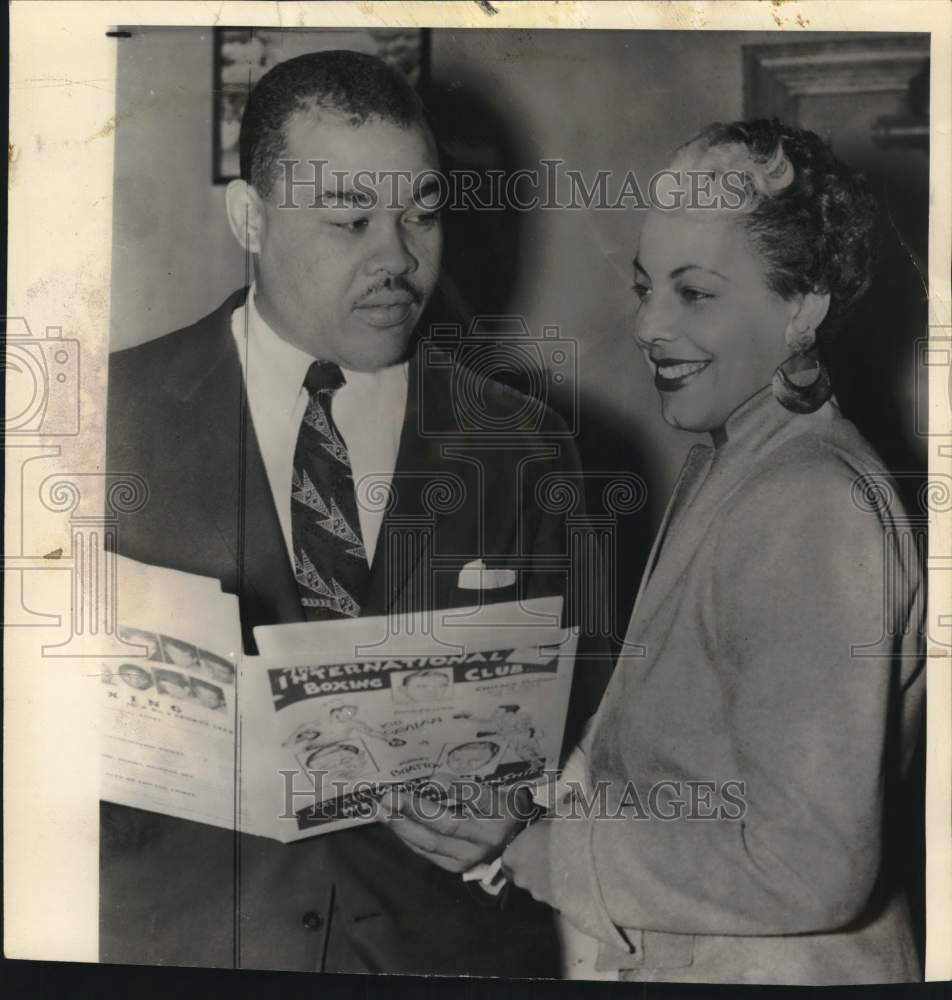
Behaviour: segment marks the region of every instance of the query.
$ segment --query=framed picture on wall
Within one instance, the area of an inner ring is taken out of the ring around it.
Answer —
[[[239,176],[239,134],[241,118],[248,95],[257,81],[272,67],[288,59],[311,52],[338,49],[349,49],[376,55],[403,71],[416,87],[425,81],[428,68],[428,29],[269,29],[229,27],[216,29],[213,34],[213,151],[212,180],[214,184],[225,184]]]

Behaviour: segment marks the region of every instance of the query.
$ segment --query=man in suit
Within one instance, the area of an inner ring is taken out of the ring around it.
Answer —
[[[118,537],[123,555],[148,563],[217,578],[239,598],[246,648],[252,652],[254,625],[416,611],[564,592],[564,572],[551,566],[565,550],[565,518],[532,502],[544,478],[576,469],[564,423],[517,392],[467,373],[443,354],[435,366],[411,355],[411,339],[439,275],[442,227],[425,184],[438,167],[435,146],[415,92],[400,75],[373,57],[337,51],[283,62],[261,79],[248,100],[241,131],[241,177],[227,188],[228,221],[253,264],[253,282],[195,325],[111,356],[109,383],[108,469],[139,474],[149,483],[149,503],[141,513],[123,516]],[[558,976],[558,949],[549,911],[514,889],[501,902],[427,860],[379,823],[289,845],[103,802],[101,868],[101,958],[107,961],[307,970],[532,976]],[[460,388],[475,391],[485,423],[459,411]],[[358,495],[363,485],[388,484],[389,506]],[[469,589],[474,561],[488,580],[504,584],[490,591]],[[505,448],[480,429],[489,426],[513,431]],[[516,831],[516,817],[498,820]]]

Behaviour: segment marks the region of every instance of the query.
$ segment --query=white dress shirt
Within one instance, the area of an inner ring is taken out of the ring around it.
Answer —
[[[253,284],[244,305],[233,311],[232,332],[241,361],[249,409],[292,567],[294,563],[291,528],[291,486],[293,458],[300,425],[309,399],[303,380],[315,358],[282,339],[262,318],[255,305],[255,288]],[[357,372],[342,368],[346,383],[333,394],[331,413],[348,449],[357,495],[360,526],[368,562],[372,561],[384,514],[383,504],[370,504],[365,498],[369,487],[390,483],[395,467],[406,407],[408,384],[407,362],[372,372]]]

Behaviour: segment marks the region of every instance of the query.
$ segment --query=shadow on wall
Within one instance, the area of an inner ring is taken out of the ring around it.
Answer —
[[[476,315],[500,315],[505,313],[521,277],[521,213],[508,208],[500,211],[451,211],[445,214],[443,273],[440,290],[448,306],[466,322]],[[477,85],[464,89],[458,84],[435,81],[429,84],[422,95],[437,137],[442,168],[449,175],[467,173],[478,179],[469,195],[473,204],[490,204],[492,200],[488,171],[513,172],[521,157],[497,107],[481,98],[483,88]]]
[[[428,332],[435,323],[456,323],[467,331],[475,317],[515,315],[519,286],[526,278],[526,214],[507,207],[490,211],[469,210],[445,212],[443,266],[440,282],[419,328]],[[514,135],[496,101],[483,99],[482,93],[494,94],[493,88],[470,67],[465,86],[457,81],[432,80],[422,95],[437,137],[443,171],[467,171],[477,180],[470,194],[474,204],[493,202],[488,171],[503,171],[506,175],[532,163],[535,150]],[[578,435],[576,440],[586,478],[586,504],[589,515],[611,514],[604,501],[605,475],[615,473],[645,477],[646,463],[628,435],[612,417],[612,407],[591,390],[585,395],[577,378],[559,388],[550,385],[547,402],[570,423],[577,410]],[[617,542],[614,547],[611,645],[613,654],[622,641],[650,542],[650,526],[653,520],[647,507],[634,513],[617,515]],[[539,394],[521,371],[493,370],[493,376],[524,392]],[[535,317],[524,317],[532,330]],[[656,490],[648,489],[648,496],[654,500]]]
[[[913,425],[927,418],[926,379],[919,373],[921,348],[928,336],[928,182],[927,153],[909,152],[909,158],[922,158],[917,170],[904,170],[901,182],[864,164],[864,171],[880,203],[882,229],[878,260],[870,289],[829,350],[835,390],[844,411],[879,452],[888,468],[904,474],[897,483],[910,509],[918,509],[917,491],[925,475],[928,457],[927,442]]]

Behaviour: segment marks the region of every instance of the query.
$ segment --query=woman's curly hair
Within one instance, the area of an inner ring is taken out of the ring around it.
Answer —
[[[731,168],[745,173],[749,197],[744,222],[754,247],[764,262],[770,287],[783,297],[814,292],[830,294],[830,309],[821,327],[824,339],[837,329],[870,285],[878,240],[878,207],[864,177],[836,159],[829,146],[815,133],[782,124],[777,119],[710,124],[679,149],[679,155],[691,150],[703,160],[714,158],[719,170]]]

